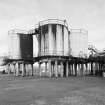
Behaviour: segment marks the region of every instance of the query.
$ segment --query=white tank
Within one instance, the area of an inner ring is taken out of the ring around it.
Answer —
[[[68,27],[65,21],[59,20],[54,20],[50,19],[52,20],[47,20],[39,22],[39,25],[40,33],[37,38],[38,38],[39,48],[39,56],[50,55],[64,56],[68,56],[69,54],[69,40]]]
[[[88,32],[86,30],[80,29],[71,29],[70,34],[70,52],[72,56],[77,57],[86,57],[87,56],[88,46]]]
[[[20,52],[20,44],[19,35],[17,33],[9,32],[9,51],[10,59],[21,59]]]
[[[18,31],[12,30],[13,31],[9,31],[9,54],[10,52],[9,56],[10,54],[10,59],[18,59],[16,60],[21,59],[28,59],[26,60],[34,58],[33,57],[33,37],[27,34],[22,33],[18,33]]]

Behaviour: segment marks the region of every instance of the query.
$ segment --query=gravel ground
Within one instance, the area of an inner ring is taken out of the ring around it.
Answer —
[[[29,77],[17,77],[1,76],[0,79],[0,105],[105,105],[105,78],[99,77],[78,77],[60,78],[47,78]]]

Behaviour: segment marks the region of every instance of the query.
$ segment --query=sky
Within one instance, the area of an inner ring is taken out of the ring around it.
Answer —
[[[12,29],[30,30],[30,29],[34,28],[37,23],[42,20],[49,19],[66,19],[68,24],[69,28],[74,29],[83,28],[81,29],[86,29],[88,32],[88,42],[94,45],[97,49],[101,50],[105,48],[105,0],[0,0],[0,55],[8,55],[8,31]],[[37,47],[37,41],[35,38],[34,47],[34,54],[36,54],[38,48]]]

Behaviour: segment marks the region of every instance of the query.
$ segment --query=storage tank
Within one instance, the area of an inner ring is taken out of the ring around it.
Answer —
[[[68,56],[69,54],[69,40],[68,27],[66,21],[54,19],[50,19],[48,20],[47,20],[39,22],[39,27],[40,33],[37,38],[38,38],[39,50],[39,56],[51,55],[62,56]]]
[[[70,32],[70,51],[72,56],[77,57],[83,57],[83,58],[87,56],[88,46],[88,32],[86,30],[82,29],[71,29]]]
[[[9,47],[10,59],[14,59],[19,60],[19,59],[30,60],[33,58],[33,36],[20,32],[13,30],[11,31],[9,31]]]

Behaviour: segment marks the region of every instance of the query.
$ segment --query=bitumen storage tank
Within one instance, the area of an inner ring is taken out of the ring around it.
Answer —
[[[52,57],[53,55],[56,56],[54,55],[59,56],[68,56],[69,54],[69,34],[68,27],[65,21],[61,20],[56,20],[50,19],[48,20],[47,20],[39,22],[39,26],[40,34],[36,37],[38,38],[39,50],[38,55],[41,56],[51,55]]]
[[[71,29],[70,32],[70,52],[73,57],[83,57],[83,58],[87,56],[88,48],[88,32],[86,30],[82,29]]]
[[[10,31],[9,34],[10,39],[9,37],[10,41],[9,42],[10,47],[9,45],[10,57],[11,59],[22,60],[20,59],[27,60],[31,60],[33,57],[33,36],[27,34],[21,33],[14,31]]]
[[[9,58],[11,61],[12,62],[8,63],[8,70],[9,74],[12,69],[12,73],[13,72],[15,76],[22,75],[22,76],[29,75],[30,72],[33,76],[33,36],[25,33],[25,32],[17,30],[12,30],[10,31],[9,32]]]

